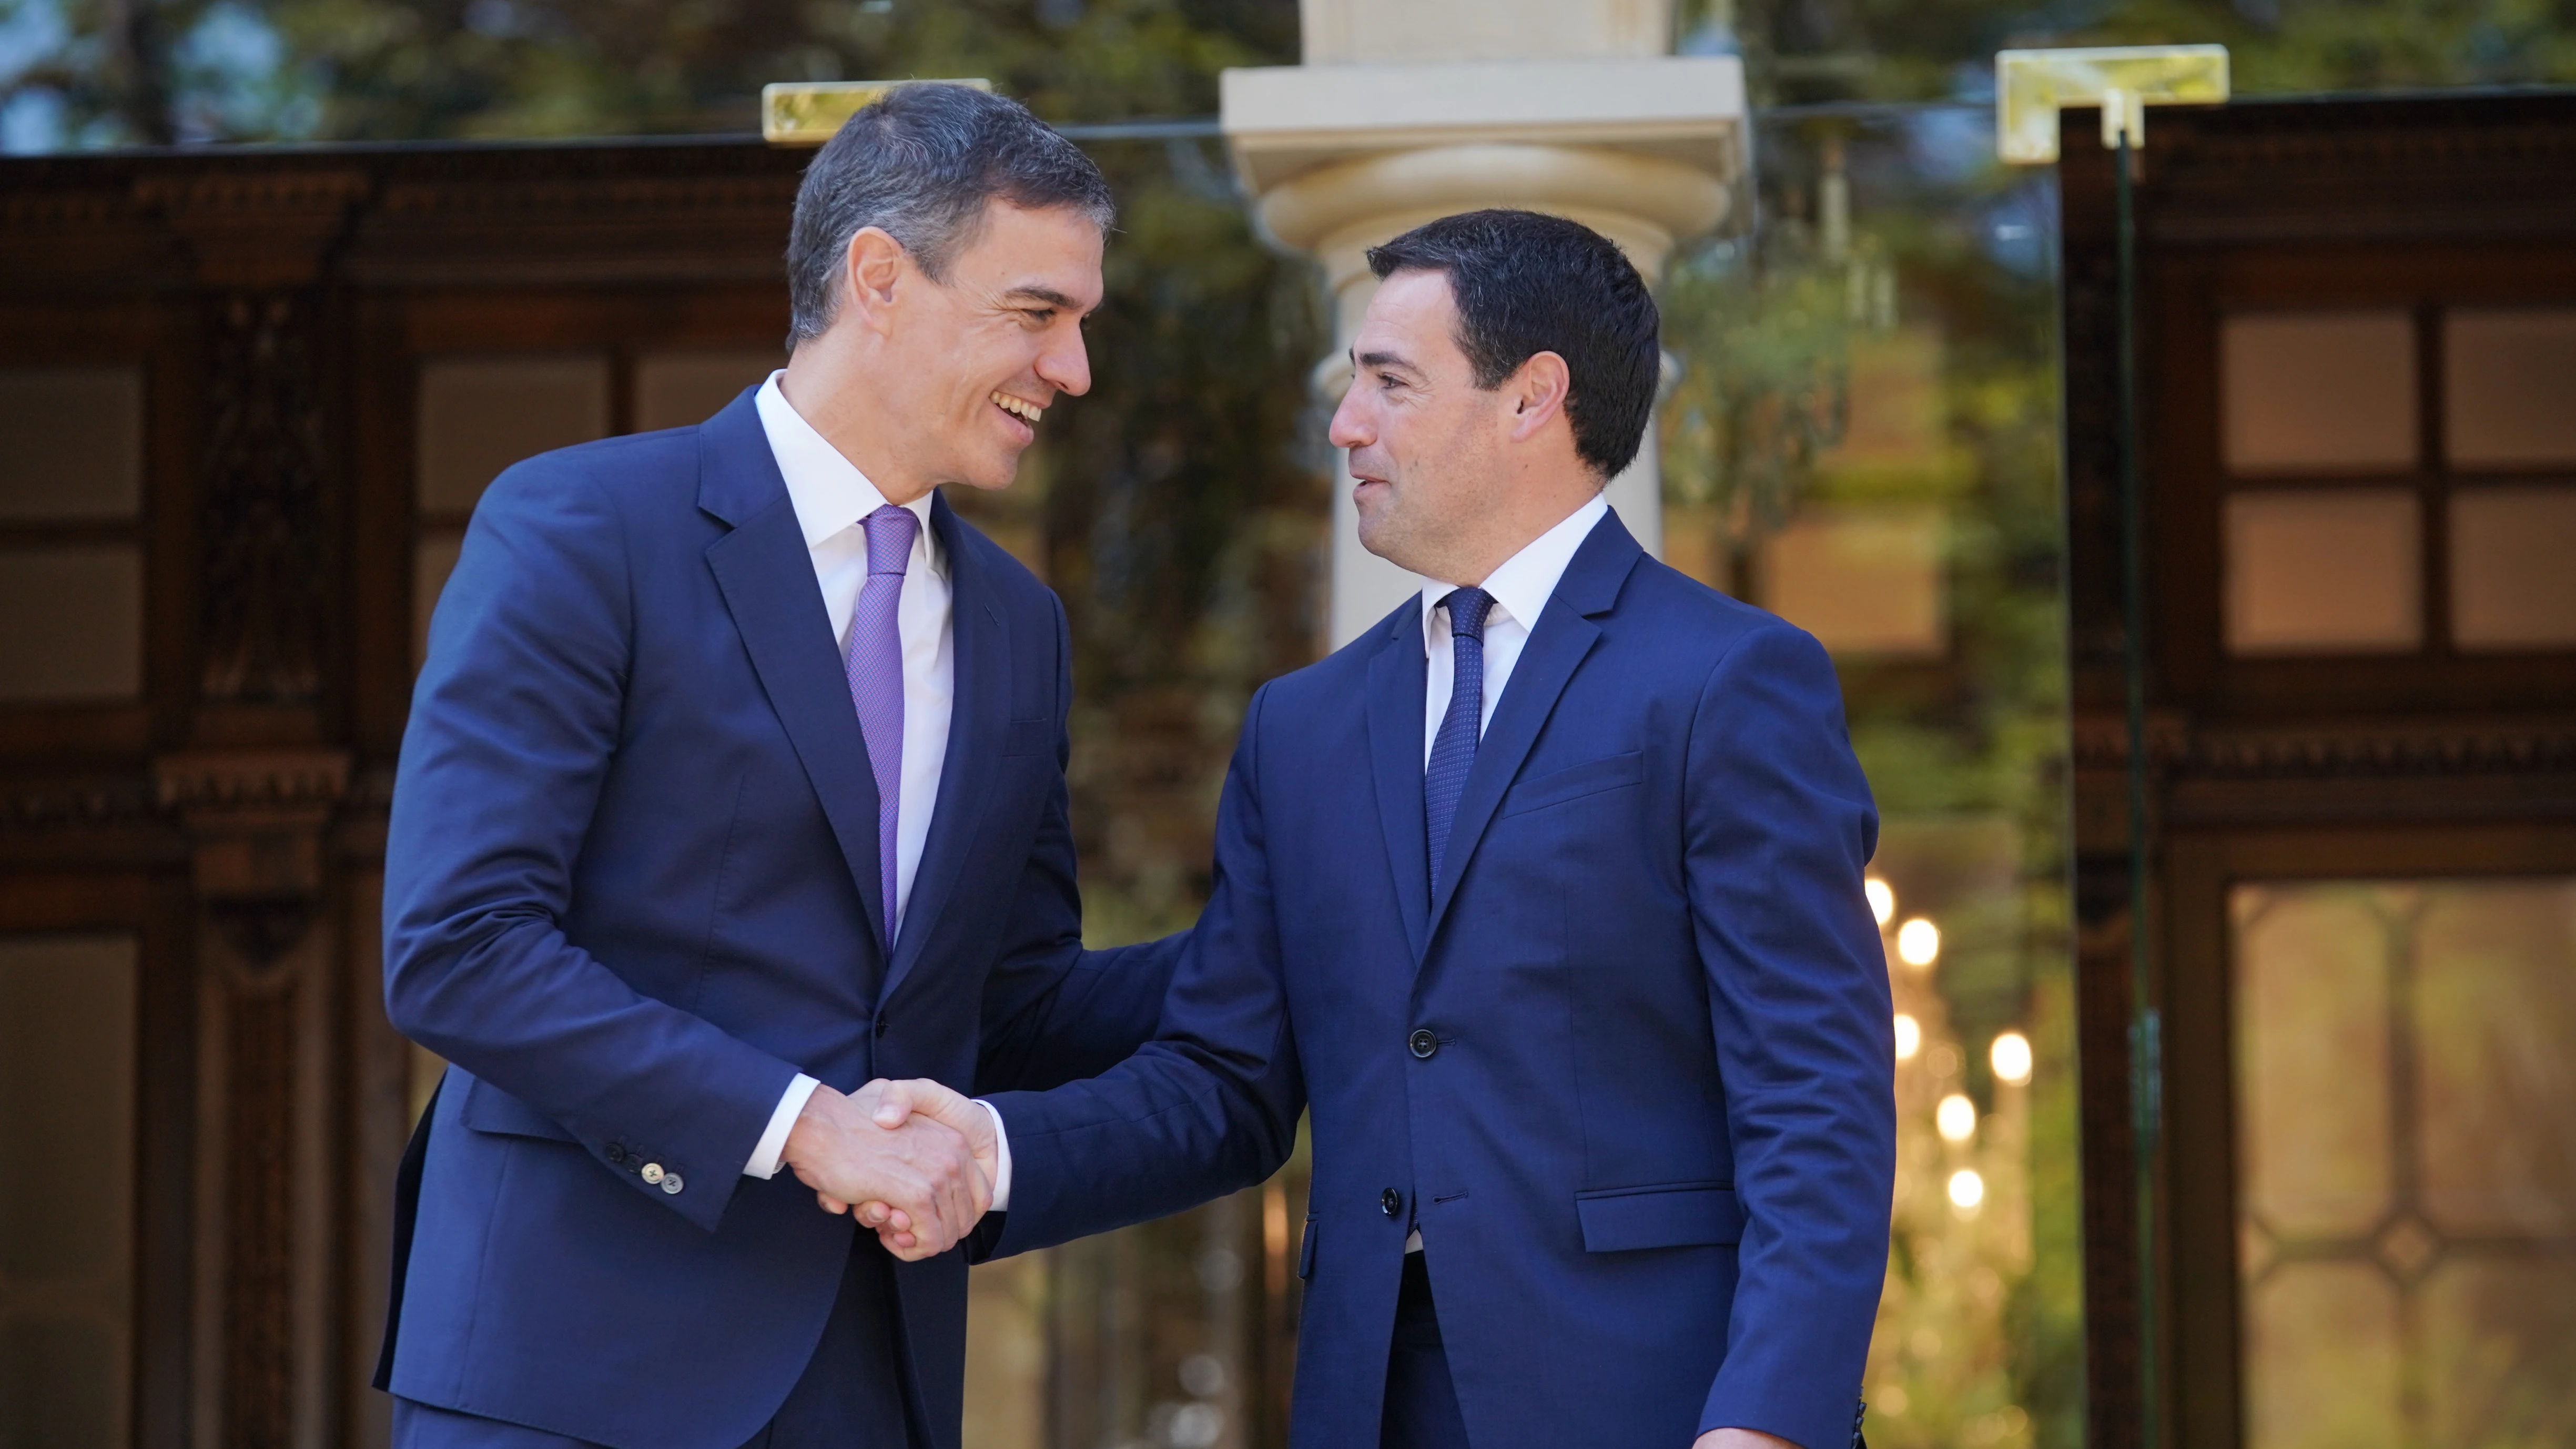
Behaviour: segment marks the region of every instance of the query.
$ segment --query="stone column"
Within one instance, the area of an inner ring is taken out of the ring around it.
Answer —
[[[1318,392],[1336,402],[1351,377],[1346,348],[1374,290],[1364,250],[1422,222],[1459,211],[1506,205],[1570,216],[1614,239],[1652,283],[1677,245],[1722,221],[1749,154],[1742,74],[1738,59],[1669,57],[1670,0],[1302,0],[1305,65],[1226,71],[1222,82],[1223,123],[1237,168],[1269,238],[1321,261],[1337,313],[1335,350],[1315,370]],[[1359,547],[1348,474],[1336,472],[1329,645],[1344,643],[1396,605],[1412,586],[1408,576]],[[1611,503],[1650,551],[1661,552],[1659,477],[1651,432],[1644,453],[1609,486]]]

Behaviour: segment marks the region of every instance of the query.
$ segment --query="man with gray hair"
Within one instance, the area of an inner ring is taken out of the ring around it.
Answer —
[[[967,1091],[1044,1087],[1102,1071],[1152,1035],[1177,944],[1084,953],[1066,802],[1069,635],[1055,595],[941,499],[939,485],[1006,488],[1048,405],[1090,386],[1080,320],[1100,303],[1109,188],[1082,153],[1015,104],[956,85],[903,86],[861,111],[811,163],[798,198],[788,261],[794,312],[790,364],[698,427],[607,440],[525,460],[486,492],[434,618],[399,769],[386,857],[386,1001],[394,1025],[453,1064],[405,1159],[394,1302],[378,1383],[395,1394],[395,1442],[406,1449],[954,1449],[960,1434],[967,1269],[956,1242],[1008,1186],[1008,1159],[927,1118],[886,1126],[871,1081],[925,1076]],[[869,1203],[865,1229],[828,1208]]]

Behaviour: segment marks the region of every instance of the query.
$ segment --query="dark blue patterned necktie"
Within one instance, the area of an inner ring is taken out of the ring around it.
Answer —
[[[1453,591],[1440,602],[1448,615],[1453,641],[1453,680],[1450,700],[1434,739],[1425,774],[1426,822],[1431,883],[1436,893],[1454,816],[1478,746],[1483,700],[1483,664],[1482,633],[1493,599],[1481,589],[1470,587]]]

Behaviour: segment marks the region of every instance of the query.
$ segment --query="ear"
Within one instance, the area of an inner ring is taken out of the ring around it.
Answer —
[[[858,317],[869,329],[883,334],[891,329],[891,313],[900,279],[911,263],[902,246],[883,229],[870,225],[853,234],[845,254],[843,273],[843,310]]]
[[[1525,360],[1503,387],[1512,407],[1512,422],[1509,436],[1514,443],[1530,441],[1561,421],[1570,427],[1570,420],[1565,420],[1565,409],[1570,390],[1570,371],[1562,356],[1552,351],[1540,351]]]

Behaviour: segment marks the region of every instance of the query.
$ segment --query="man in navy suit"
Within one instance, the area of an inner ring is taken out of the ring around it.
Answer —
[[[1079,320],[1100,302],[1109,189],[1085,156],[1013,103],[956,86],[902,87],[855,117],[808,167],[788,256],[795,325],[790,364],[703,424],[537,456],[503,473],[483,499],[436,613],[400,762],[386,863],[387,1004],[396,1026],[452,1063],[408,1165],[407,1256],[379,1384],[395,1393],[395,1442],[407,1449],[954,1449],[960,1433],[967,1266],[956,1241],[982,1211],[1001,1165],[937,1122],[872,1117],[871,1079],[914,1075],[963,1087],[1046,1086],[1106,1069],[1151,1035],[1175,951],[1083,954],[1067,811],[1068,630],[1055,595],[933,492],[940,483],[1006,487],[1045,407],[1090,385]],[[816,1204],[868,1200],[885,1242]]]
[[[1892,1019],[1883,957],[1862,884],[1877,825],[1826,655],[1809,635],[1648,559],[1598,494],[1637,452],[1656,388],[1658,315],[1640,277],[1610,242],[1569,220],[1497,210],[1436,220],[1369,253],[1378,277],[1331,437],[1348,450],[1366,547],[1424,576],[1423,593],[1322,663],[1268,683],[1250,703],[1219,814],[1215,891],[1173,985],[1159,1040],[1106,1075],[1051,1091],[993,1096],[1015,1165],[1012,1203],[980,1246],[1003,1255],[1169,1212],[1266,1177],[1288,1155],[1301,1109],[1313,1111],[1314,1180],[1297,1272],[1306,1281],[1291,1442],[1306,1449],[1842,1448],[1857,1436],[1856,1399],[1886,1262],[1894,1155]],[[888,1099],[983,1134],[981,1108],[927,1084],[902,1084]]]

